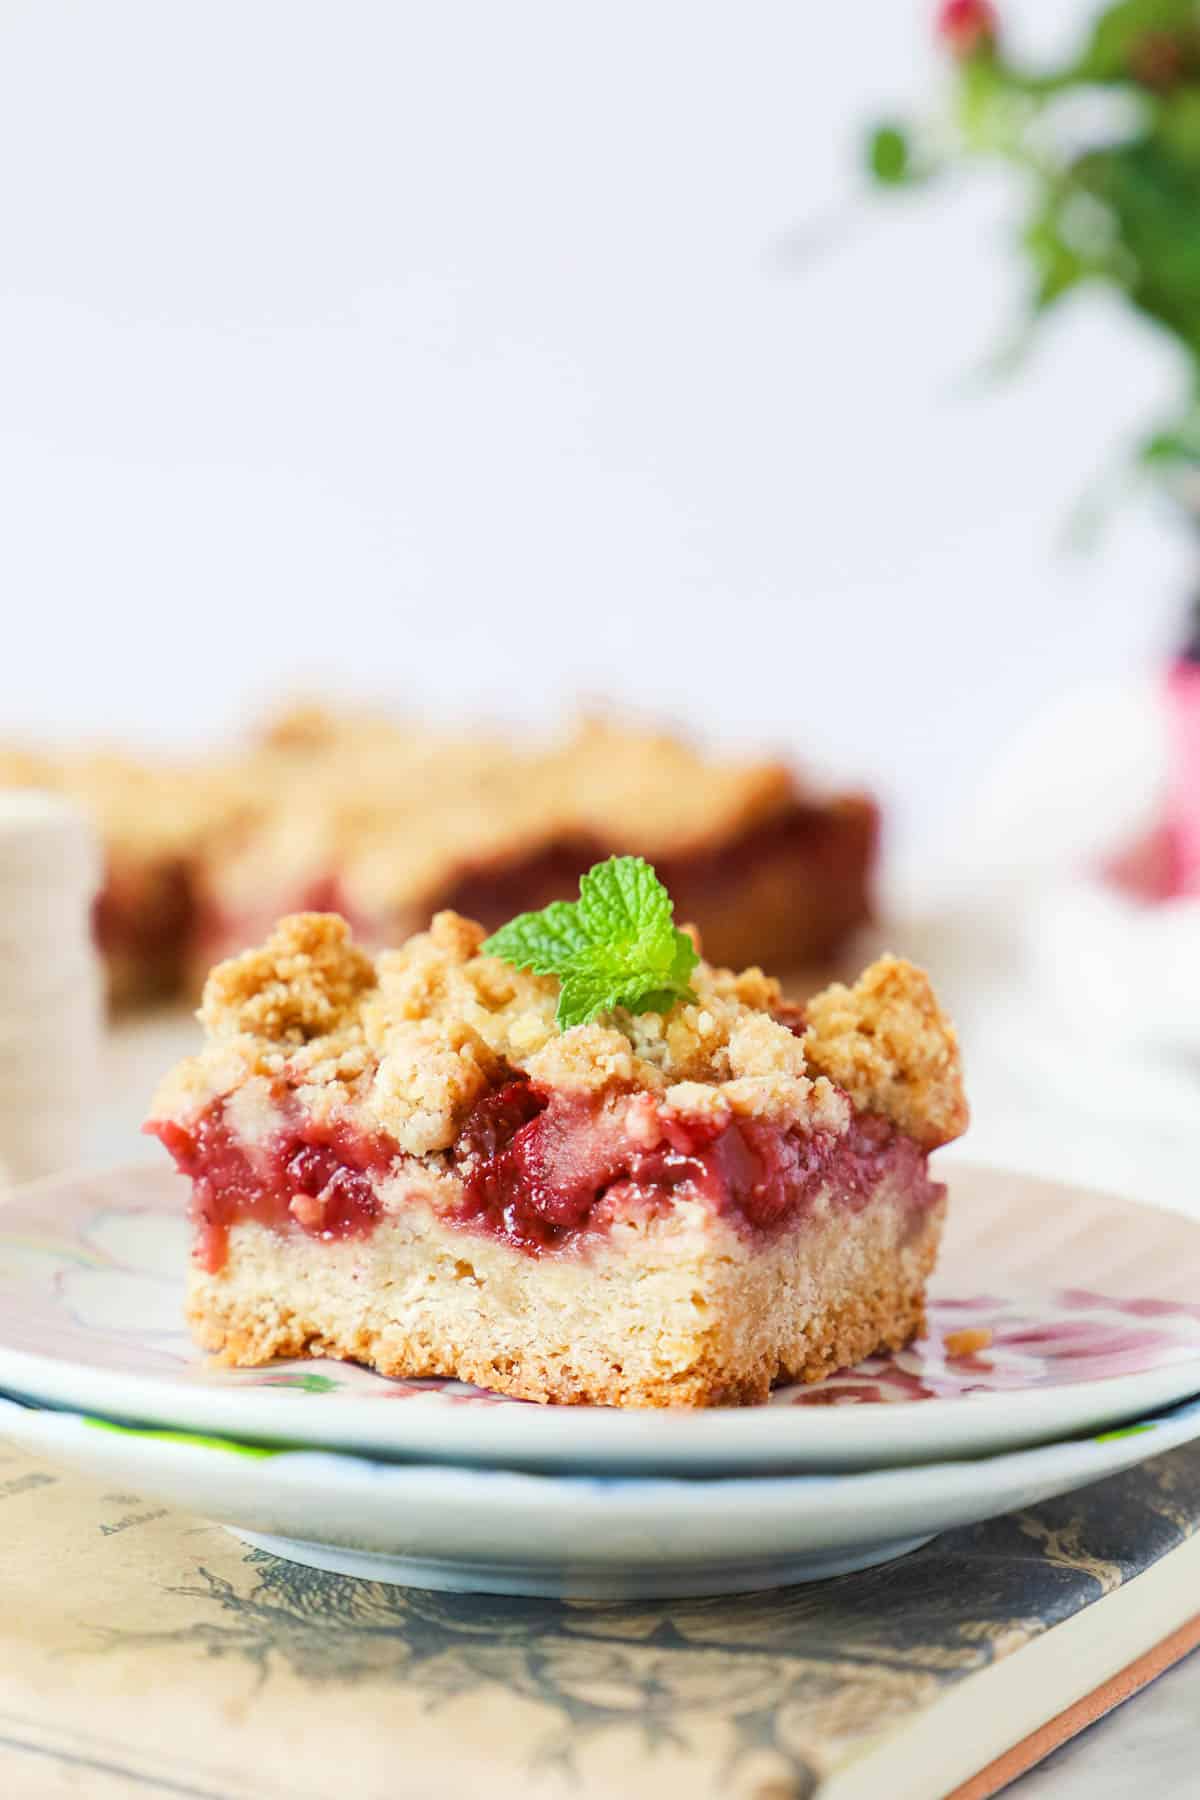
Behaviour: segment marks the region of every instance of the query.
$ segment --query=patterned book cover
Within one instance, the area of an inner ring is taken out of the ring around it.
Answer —
[[[27,1800],[160,1794],[203,1800],[320,1800],[333,1795],[393,1800],[485,1794],[492,1800],[734,1796],[736,1800],[798,1800],[819,1794],[823,1777],[976,1673],[1128,1582],[1185,1542],[1200,1525],[1200,1443],[1039,1509],[950,1534],[891,1566],[817,1585],[739,1598],[619,1606],[432,1594],[323,1575],[249,1550],[217,1527],[95,1485],[0,1445],[0,1792]]]

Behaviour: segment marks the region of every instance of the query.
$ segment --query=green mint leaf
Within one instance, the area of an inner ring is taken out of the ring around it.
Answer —
[[[689,979],[699,959],[691,940],[674,925],[671,897],[651,866],[639,857],[615,857],[595,866],[581,879],[579,902],[555,902],[538,912],[522,914],[488,938],[481,948],[518,968],[558,977],[561,985],[556,1018],[561,1029],[589,1022],[601,1013],[618,1010],[666,1012],[681,999],[692,998]]]
[[[670,970],[670,983],[678,987],[686,987],[700,958],[691,938],[684,932],[673,926],[673,949]]]
[[[485,953],[493,955],[519,969],[528,969],[538,974],[551,975],[560,973],[572,956],[589,947],[590,939],[579,921],[576,903],[558,901],[539,911],[520,914],[487,939],[482,947]]]
[[[610,972],[591,970],[567,974],[562,977],[558,1005],[556,1011],[556,1022],[562,1031],[576,1025],[589,1023],[599,1014],[613,1009],[615,1005],[613,981]]]
[[[621,856],[594,866],[580,881],[579,917],[592,943],[611,947],[645,941],[652,945],[672,930],[672,901],[652,867],[641,858]]]

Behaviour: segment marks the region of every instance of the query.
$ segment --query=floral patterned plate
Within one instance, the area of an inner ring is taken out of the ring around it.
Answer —
[[[1200,1400],[1114,1433],[985,1459],[863,1473],[716,1479],[568,1476],[384,1462],[330,1452],[273,1450],[226,1441],[128,1429],[74,1414],[34,1409],[0,1398],[0,1436],[126,1490],[218,1520],[253,1545],[298,1562],[344,1574],[420,1587],[594,1599],[640,1598],[742,1592],[838,1575],[904,1554],[940,1531],[1025,1508],[1123,1470],[1200,1435]]]
[[[1200,1226],[1173,1214],[1064,1185],[959,1163],[950,1165],[951,1221],[924,1339],[896,1357],[874,1359],[817,1386],[781,1388],[764,1408],[658,1413],[528,1405],[446,1381],[391,1381],[354,1366],[310,1361],[250,1370],[219,1369],[192,1347],[182,1321],[182,1287],[187,1255],[186,1186],[170,1171],[141,1168],[64,1178],[26,1188],[0,1207],[0,1386],[44,1403],[156,1426],[248,1440],[368,1452],[372,1456],[503,1465],[507,1468],[725,1474],[789,1470],[876,1468],[982,1455],[1105,1429],[1200,1392]]]

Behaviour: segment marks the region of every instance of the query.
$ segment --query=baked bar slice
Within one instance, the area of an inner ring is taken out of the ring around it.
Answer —
[[[929,1152],[962,1132],[966,1119],[956,1039],[922,972],[891,956],[874,963],[853,988],[831,987],[799,1014],[757,968],[736,973],[699,962],[682,997],[646,996],[657,1010],[614,1010],[563,1030],[556,1021],[566,986],[483,953],[483,927],[446,911],[423,933],[372,960],[334,914],[285,917],[264,945],[212,970],[200,1012],[208,1042],[160,1086],[149,1123],[191,1182],[195,1238],[187,1309],[198,1342],[233,1365],[307,1354],[352,1359],[392,1376],[451,1376],[528,1400],[647,1407],[761,1402],[778,1379],[812,1380],[917,1334],[942,1228],[946,1190],[928,1174]]]
[[[105,752],[42,754],[12,750],[0,753],[0,788],[24,787],[59,794],[79,806],[91,819],[103,848],[104,874],[93,912],[93,935],[104,962],[109,999],[114,1006],[140,1005],[178,995],[184,982],[194,921],[195,872],[210,836],[229,842],[234,822],[248,816],[248,797],[240,780],[218,765],[171,763]]]
[[[284,715],[255,743],[225,758],[179,763],[111,754],[0,752],[0,786],[30,786],[65,793],[88,811],[104,844],[107,874],[94,921],[115,1002],[142,1002],[198,990],[211,964],[260,940],[283,912],[336,909],[350,919],[360,940],[376,947],[401,942],[441,909],[463,911],[494,927],[513,914],[571,894],[584,870],[614,849],[653,859],[718,962],[766,960],[779,967],[825,965],[868,917],[878,831],[877,808],[865,794],[819,792],[781,761],[707,757],[675,737],[642,729],[592,724],[561,742],[513,742],[488,733],[442,732],[365,713],[346,717],[311,708]]]
[[[483,732],[450,734],[368,717],[347,719],[308,708],[280,718],[246,768],[270,796],[259,828],[213,839],[199,871],[195,963],[202,975],[215,960],[258,942],[282,912],[331,908],[349,918],[360,941],[376,947],[400,943],[441,910],[458,910],[494,929],[513,914],[573,895],[583,872],[612,852],[634,852],[652,861],[674,896],[680,915],[696,923],[712,960],[733,965],[759,960],[779,969],[827,964],[869,918],[879,827],[877,807],[865,793],[822,791],[778,759],[712,757],[672,734],[596,720],[559,742],[514,741]]]

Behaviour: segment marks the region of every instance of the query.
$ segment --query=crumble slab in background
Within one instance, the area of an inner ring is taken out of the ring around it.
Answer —
[[[798,1800],[967,1681],[1126,1585],[1190,1539],[1200,1524],[1200,1448],[1192,1446],[1036,1511],[952,1534],[890,1568],[813,1587],[739,1599],[609,1606],[414,1593],[312,1572],[246,1549],[217,1528],[0,1449],[0,1791],[30,1800],[161,1791],[215,1800],[316,1800],[345,1791],[347,1769],[362,1800],[416,1800],[482,1790],[502,1800],[657,1800],[680,1791],[700,1800]]]

